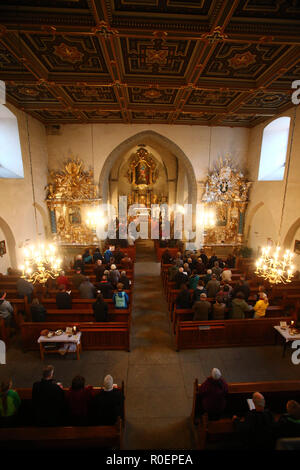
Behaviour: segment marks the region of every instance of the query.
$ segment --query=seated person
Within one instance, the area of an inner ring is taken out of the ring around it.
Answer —
[[[126,271],[121,271],[121,274],[119,282],[123,284],[124,291],[125,290],[130,290],[131,283],[130,279],[126,276]]]
[[[3,318],[7,327],[12,325],[13,317],[13,308],[10,302],[6,300],[6,292],[2,291],[0,293],[0,318]]]
[[[216,300],[212,307],[212,316],[213,320],[223,320],[225,317],[225,312],[226,306],[224,302],[223,304],[223,298],[218,295],[216,296]]]
[[[132,269],[133,265],[133,263],[131,259],[126,252],[124,256],[121,260],[120,264],[122,267],[122,269],[129,270],[127,269]]]
[[[95,298],[95,287],[90,281],[88,276],[86,276],[84,281],[80,284],[79,288],[80,298],[83,299],[91,299]]]
[[[259,297],[259,299],[255,304],[253,308],[254,312],[254,318],[260,318],[265,317],[266,313],[266,311],[269,305],[267,296],[264,292],[260,292]]]
[[[209,420],[216,420],[220,418],[225,409],[226,405],[226,399],[228,392],[228,386],[226,382],[222,377],[220,370],[216,368],[212,368],[211,374],[201,385],[199,390],[201,401],[202,411],[208,413]]]
[[[61,386],[54,382],[53,378],[54,374],[54,367],[52,366],[45,367],[41,381],[35,382],[32,389],[32,402],[34,415],[36,424],[40,426],[56,426],[62,424],[64,417],[64,407],[65,403],[64,396],[64,392]]]
[[[93,396],[93,387],[89,386],[85,387],[85,380],[83,376],[78,375],[73,378],[71,387],[66,393],[65,399],[66,403],[67,413],[72,425],[85,425],[89,424],[89,410],[90,406]]]
[[[176,308],[181,309],[189,309],[191,306],[190,293],[187,285],[185,283],[181,285],[180,290],[176,298]]]
[[[70,289],[70,283],[68,279],[65,275],[65,272],[63,271],[61,271],[60,275],[56,278],[56,283],[58,288],[62,283],[65,287],[66,291]]]
[[[129,298],[128,294],[124,291],[123,286],[120,282],[117,286],[117,292],[113,294],[113,299],[114,305],[116,309],[127,309],[129,304]]]
[[[208,320],[211,309],[211,305],[209,301],[207,301],[207,297],[205,293],[200,294],[200,300],[195,302],[192,307],[194,312],[193,321],[202,321]]]
[[[187,261],[185,264],[184,262],[183,268],[183,272],[187,274],[188,278],[191,274],[191,270],[189,266],[189,264]]]
[[[92,411],[91,415],[95,424],[100,425],[114,425],[116,422],[118,417],[122,415],[123,397],[121,391],[113,386],[113,379],[111,375],[107,375],[104,379],[104,386],[102,390],[94,396],[91,406]]]
[[[278,421],[275,425],[275,430],[276,438],[295,437],[300,437],[300,404],[293,400],[289,400],[286,405],[287,413],[281,416]]]
[[[11,379],[7,380],[2,380],[1,384],[0,393],[0,425],[6,426],[15,424],[17,418],[17,414],[21,403],[21,399],[16,391],[12,389],[12,380]]]
[[[245,300],[244,295],[242,292],[238,292],[236,296],[232,301],[232,304],[230,317],[234,319],[244,319],[245,317],[245,313],[250,312],[253,308],[252,306],[247,304]]]
[[[194,291],[192,301],[193,303],[200,300],[200,296],[203,292],[204,293],[207,295],[207,292],[204,286],[204,282],[200,279],[199,278],[198,284],[195,290]]]
[[[111,283],[109,281],[108,283],[107,276],[103,274],[101,282],[96,283],[95,285],[97,290],[99,290],[102,294],[105,299],[111,299],[113,295],[113,287]]]
[[[95,317],[95,321],[102,322],[108,321],[108,303],[104,302],[102,293],[99,291],[97,291],[97,297],[96,301],[93,305],[93,309]]]
[[[246,449],[267,451],[274,448],[274,421],[272,413],[268,410],[265,409],[265,400],[263,395],[258,392],[254,392],[252,398],[255,408],[247,413],[243,421],[236,416],[233,416],[233,422],[235,429],[239,434]]]
[[[70,293],[66,292],[66,290],[64,284],[60,284],[59,287],[59,291],[56,295],[56,303],[57,309],[72,309],[72,299]]]
[[[36,296],[33,300],[30,308],[32,321],[35,322],[42,322],[46,321],[47,310],[46,309],[39,301],[39,300]]]
[[[121,251],[119,246],[117,246],[115,251],[114,254],[115,262],[118,266],[119,265],[121,261],[124,257],[125,256],[123,252]]]

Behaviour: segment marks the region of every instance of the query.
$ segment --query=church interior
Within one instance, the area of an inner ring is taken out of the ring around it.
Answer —
[[[300,338],[300,6],[298,0],[0,0],[0,448],[80,449],[175,450],[273,449],[300,448],[300,367],[293,341]],[[115,421],[109,424],[87,418],[66,418],[71,405],[74,378],[86,380],[86,410],[114,392],[121,402]],[[40,384],[52,385],[53,403],[52,422],[41,424],[39,413],[46,417],[52,396],[42,405]],[[54,423],[55,394],[64,393],[64,409]],[[59,295],[70,301],[70,306],[58,305]],[[245,426],[255,413],[264,418]],[[208,383],[213,389],[203,392]]]

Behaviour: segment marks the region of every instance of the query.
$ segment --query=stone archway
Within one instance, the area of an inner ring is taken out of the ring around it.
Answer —
[[[284,237],[283,247],[287,248],[292,249],[291,245],[295,237],[297,231],[300,227],[300,218],[298,218],[291,226],[286,234],[285,239]]]
[[[248,243],[252,222],[255,215],[262,206],[264,206],[264,201],[263,203],[262,201],[257,204],[250,210],[249,215],[247,218],[247,220],[245,230],[245,242]]]
[[[3,232],[5,236],[7,246],[8,254],[9,254],[11,267],[15,269],[17,268],[16,244],[15,238],[12,231],[10,227],[5,220],[1,217],[0,218],[0,227]]]
[[[119,144],[108,156],[102,168],[99,181],[100,195],[104,204],[108,202],[109,177],[111,170],[116,162],[120,158],[133,147],[141,143],[149,144],[155,148],[156,145],[165,148],[181,161],[185,167],[190,190],[189,193],[189,203],[196,204],[197,200],[197,186],[196,179],[193,167],[189,159],[179,146],[169,139],[154,131],[150,130],[138,133]]]

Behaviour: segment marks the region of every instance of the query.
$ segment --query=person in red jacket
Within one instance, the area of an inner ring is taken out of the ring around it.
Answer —
[[[228,391],[228,386],[226,382],[222,377],[220,370],[214,367],[211,372],[211,376],[206,379],[201,385],[199,390],[201,399],[202,409],[204,413],[208,413],[208,418],[211,420],[216,420],[220,418],[225,409],[226,405],[226,398]]]
[[[69,420],[70,420],[72,425],[87,425],[89,417],[89,410],[90,406],[93,396],[93,386],[85,386],[85,380],[83,376],[78,375],[73,378],[71,387],[66,393],[66,401]]]
[[[65,290],[68,291],[70,288],[70,283],[68,279],[65,275],[65,272],[63,271],[62,270],[60,274],[56,279],[56,283],[58,288],[60,284],[65,286]]]

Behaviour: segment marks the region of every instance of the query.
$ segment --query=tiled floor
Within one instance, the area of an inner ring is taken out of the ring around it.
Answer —
[[[176,352],[174,346],[174,338],[168,318],[167,306],[161,289],[160,266],[155,260],[153,245],[149,242],[139,241],[137,248],[137,261],[135,267],[135,278],[131,344],[131,352],[119,351],[84,351],[79,362],[73,360],[72,356],[60,357],[52,356],[50,361],[55,367],[57,380],[69,386],[74,375],[79,373],[85,376],[88,384],[101,385],[106,373],[111,373],[115,383],[125,382],[126,402],[126,423],[124,441],[124,449],[195,449],[194,429],[189,418],[192,406],[193,383],[196,377],[200,382],[208,376],[212,367],[218,367],[228,382],[295,379],[300,379],[300,367],[292,364],[289,351],[283,359],[281,346],[233,348],[222,348]],[[7,352],[7,365],[0,367],[1,376],[6,374],[12,376],[16,387],[27,387],[40,378],[42,364],[38,352],[23,353],[17,341]]]

